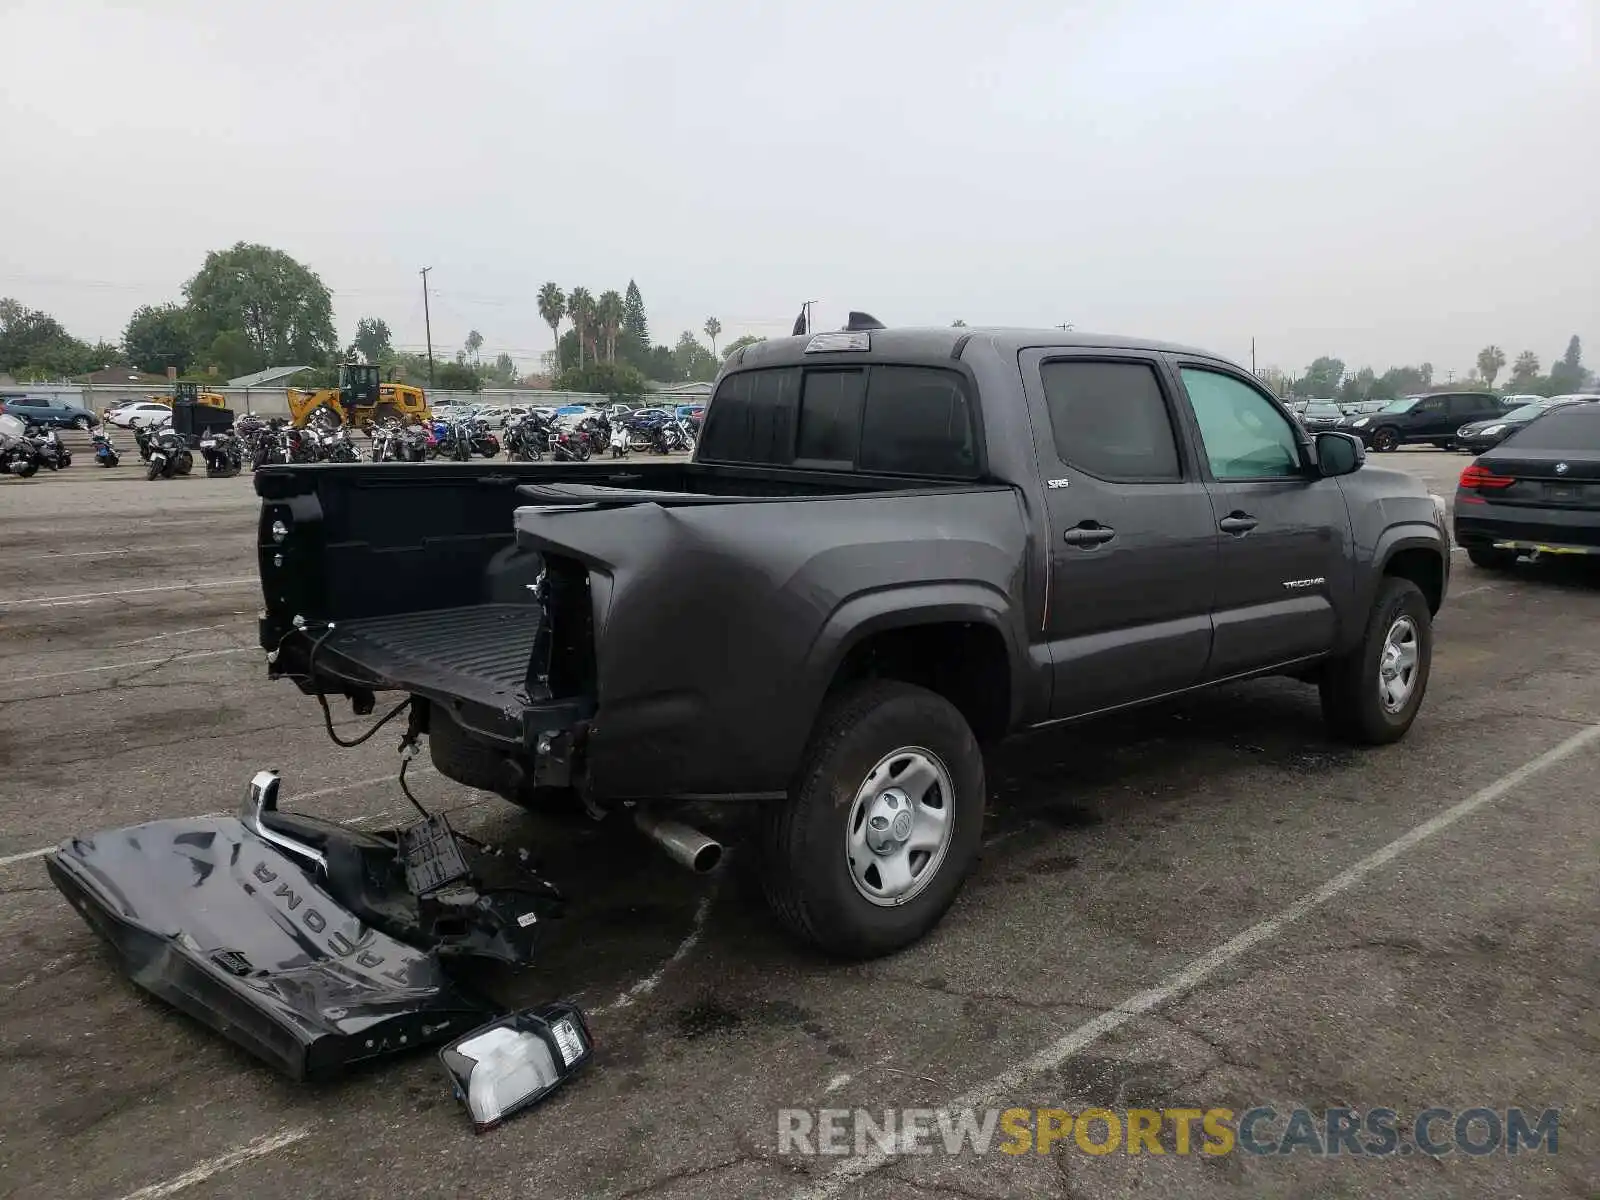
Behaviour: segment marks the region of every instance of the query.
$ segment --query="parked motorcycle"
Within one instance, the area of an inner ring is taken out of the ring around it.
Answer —
[[[112,468],[118,466],[120,462],[120,456],[108,433],[102,428],[92,433],[92,442],[95,460],[99,465],[105,468]]]
[[[587,461],[591,456],[592,448],[587,434],[580,429],[558,429],[552,433],[550,441],[550,453],[553,461]]]
[[[134,424],[131,428],[141,460],[147,463],[150,458],[157,429],[140,424]]]
[[[156,431],[147,468],[147,480],[189,475],[193,463],[192,454],[184,437],[167,427],[162,427]]]
[[[40,465],[33,444],[26,436],[26,425],[21,419],[13,415],[0,415],[0,471],[24,478],[32,477],[38,470]]]
[[[57,430],[29,424],[23,438],[32,445],[35,457],[39,466],[52,471],[58,471],[71,465],[72,457],[69,449],[62,443]]]
[[[362,452],[355,444],[347,427],[341,426],[336,429],[321,432],[321,456],[326,461],[334,463],[358,463],[364,460]]]
[[[484,417],[470,418],[467,425],[470,453],[490,458],[498,457],[501,449],[501,444],[498,438],[489,428],[489,423]]]
[[[626,456],[628,451],[627,438],[619,437],[613,442],[613,429],[609,419],[602,413],[595,416],[588,417],[578,423],[577,429],[586,435],[594,452],[603,454],[610,450],[613,458]]]
[[[200,450],[205,461],[206,475],[211,478],[229,477],[239,474],[242,469],[244,460],[244,449],[240,440],[232,430],[222,429],[205,435],[200,442]]]
[[[530,412],[513,420],[506,429],[505,446],[508,458],[513,461],[541,461],[548,452],[551,433],[551,425],[548,419],[537,413]]]

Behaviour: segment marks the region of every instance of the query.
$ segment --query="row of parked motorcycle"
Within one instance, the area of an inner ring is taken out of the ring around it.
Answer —
[[[315,411],[303,426],[297,428],[282,418],[241,417],[232,428],[206,431],[197,441],[207,477],[229,477],[249,468],[278,463],[424,462],[435,458],[465,462],[477,457],[496,458],[504,451],[512,461],[588,461],[595,453],[623,457],[634,451],[667,454],[694,450],[697,430],[690,424],[667,413],[624,414],[614,422],[601,412],[566,422],[534,411],[499,422],[504,444],[483,415],[449,420],[369,423],[363,428],[370,445],[365,453],[333,409]],[[55,430],[24,424],[18,417],[0,415],[0,472],[27,477],[42,469],[59,470],[71,465],[72,455]],[[169,426],[135,427],[131,430],[148,480],[190,475],[195,463],[193,443]],[[118,467],[122,455],[103,426],[92,433],[94,462],[103,467]]]

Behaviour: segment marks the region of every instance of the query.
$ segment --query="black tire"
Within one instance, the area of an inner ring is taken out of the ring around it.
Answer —
[[[31,478],[38,472],[38,463],[34,461],[29,461],[21,463],[19,469],[14,473],[21,478]]]
[[[940,695],[905,683],[885,679],[852,686],[829,701],[819,716],[787,801],[770,806],[762,825],[762,884],[772,912],[795,936],[829,953],[856,959],[887,955],[918,940],[942,918],[976,863],[980,846],[985,795],[984,764],[976,739],[961,713]],[[846,833],[858,791],[876,764],[902,747],[930,751],[947,770],[955,796],[944,798],[954,823],[941,861],[927,868],[936,872],[905,902],[891,908],[875,904],[858,891],[847,860]]]
[[[86,416],[82,416],[73,421],[73,427],[76,429],[86,431],[92,427],[92,422],[90,418]]]
[[[1516,551],[1488,546],[1468,546],[1467,551],[1468,558],[1473,565],[1487,570],[1503,570],[1511,568],[1519,557]]]
[[[1398,449],[1401,443],[1398,431],[1392,427],[1383,427],[1373,431],[1370,441],[1370,448],[1378,452],[1390,452]]]
[[[193,466],[193,460],[192,455],[186,451],[179,455],[176,461],[174,469],[176,474],[180,476],[186,476],[190,474]]]
[[[1415,583],[1398,577],[1385,577],[1380,587],[1360,644],[1350,653],[1325,665],[1319,685],[1323,717],[1330,731],[1337,737],[1360,744],[1379,745],[1396,742],[1409,730],[1422,704],[1431,670],[1432,633],[1431,616],[1426,599]],[[1379,679],[1385,645],[1390,629],[1403,617],[1411,619],[1417,644],[1417,663],[1409,694],[1399,708],[1391,711],[1380,698]]]
[[[154,481],[162,473],[162,465],[151,460],[147,468],[147,480]]]

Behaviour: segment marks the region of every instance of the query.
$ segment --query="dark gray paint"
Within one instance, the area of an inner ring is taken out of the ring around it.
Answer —
[[[883,362],[959,369],[978,398],[983,482],[967,485],[701,464],[561,467],[274,467],[259,476],[265,531],[275,510],[298,513],[282,570],[268,565],[277,548],[262,546],[269,604],[262,642],[285,647],[278,674],[303,668],[303,638],[288,631],[296,611],[312,621],[483,602],[491,585],[478,577],[533,578],[540,553],[584,563],[592,588],[597,685],[583,753],[591,791],[599,798],[781,795],[838,665],[859,640],[899,626],[956,622],[988,626],[1007,661],[1010,729],[1081,716],[1242,675],[1302,667],[1357,641],[1389,555],[1421,548],[1447,579],[1449,546],[1422,484],[1406,475],[1366,467],[1341,479],[1320,477],[1310,436],[1298,427],[1304,474],[1289,480],[1220,485],[1210,478],[1177,368],[1186,363],[1223,371],[1259,388],[1242,368],[1199,351],[1160,343],[1036,331],[944,329],[874,331],[871,352],[804,355],[805,337],[752,345],[725,374],[774,366]],[[1179,428],[1186,478],[1174,484],[1103,484],[1057,462],[1037,370],[1046,355],[1135,355],[1159,366]],[[529,731],[572,712],[532,704],[516,717],[523,734],[485,727],[485,741],[526,758]],[[1068,530],[1088,520],[1116,530],[1112,540],[1092,547],[1067,542]],[[1218,522],[1238,510],[1256,520],[1247,533],[1223,533]],[[398,560],[413,563],[402,587],[374,584]],[[545,483],[509,496],[513,483]],[[376,681],[406,690],[406,678]],[[349,681],[329,674],[331,691]]]

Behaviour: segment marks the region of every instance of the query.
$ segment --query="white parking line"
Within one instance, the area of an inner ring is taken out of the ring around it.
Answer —
[[[1329,880],[1319,888],[1216,947],[1146,991],[1139,992],[1087,1022],[1067,1032],[1032,1055],[950,1102],[949,1110],[994,1108],[1011,1099],[1028,1080],[1053,1070],[1112,1031],[1181,997],[1224,967],[1276,936],[1286,927],[1349,889],[1415,846],[1504,795],[1541,772],[1575,754],[1600,738],[1600,725],[1592,725],[1412,829]],[[891,1151],[876,1149],[840,1164],[815,1184],[794,1193],[805,1200],[830,1200],[857,1185],[859,1180],[883,1168],[910,1146],[904,1140]]]
[[[108,549],[71,552],[56,552],[40,554],[32,551],[19,551],[35,563],[49,562],[58,559],[85,557],[96,557],[119,556],[137,553],[156,554],[165,554],[173,551],[194,549],[215,548],[215,543],[168,544],[162,543],[143,548]],[[252,542],[251,551],[255,548]]]
[[[257,575],[237,578],[96,592],[32,598],[19,600],[0,600],[0,608],[10,608],[34,605],[45,606],[81,603],[124,596],[175,591],[204,590],[258,583]]]
[[[172,1178],[140,1189],[127,1195],[123,1200],[159,1200],[248,1162],[289,1146],[310,1136],[310,1128],[298,1128],[264,1136],[224,1154],[202,1162]]]
[[[0,683],[22,683],[78,675],[161,664],[174,664],[194,659],[255,651],[259,651],[259,647],[235,647],[229,648],[199,651],[183,654],[108,664],[72,670],[17,677],[0,676]]]
[[[663,962],[659,968],[624,991],[612,1003],[593,1009],[591,1015],[598,1016],[627,1008],[654,991],[670,968],[684,959],[698,943],[702,936],[716,893],[714,888],[699,903],[689,932],[669,958]]]
[[[161,640],[193,633],[235,627],[240,623],[234,622],[201,627],[192,627],[152,636],[133,640],[124,644],[129,646],[143,644],[157,640]]]

